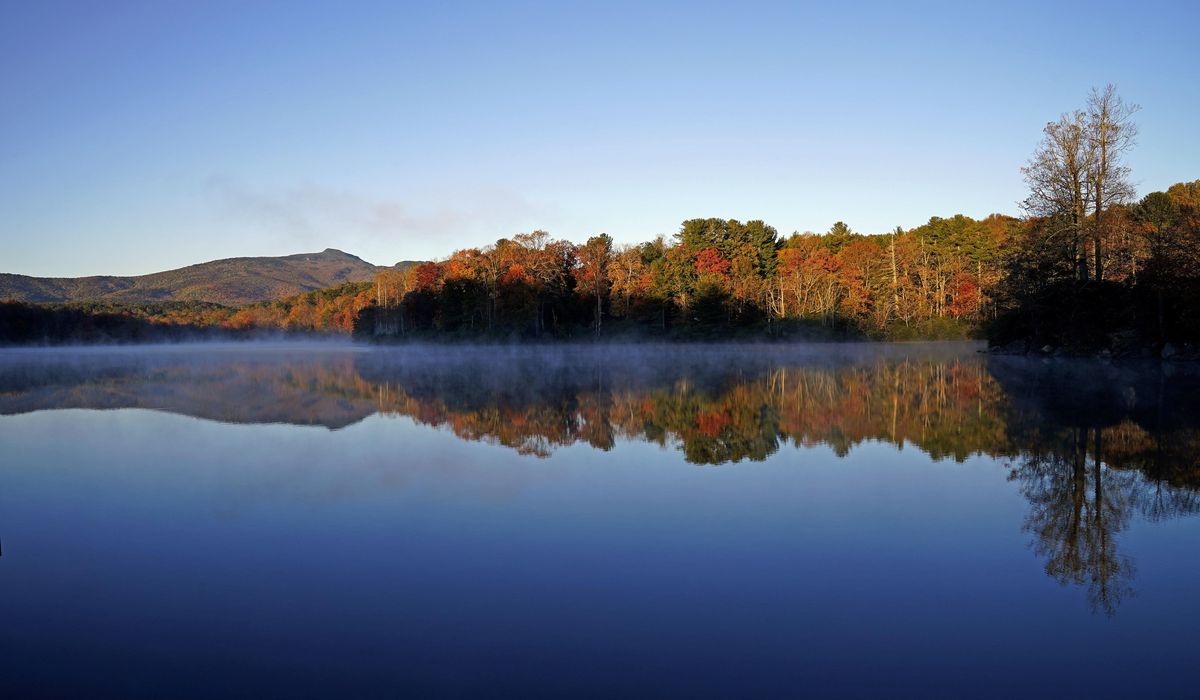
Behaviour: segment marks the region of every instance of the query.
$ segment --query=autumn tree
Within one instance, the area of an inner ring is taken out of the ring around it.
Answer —
[[[612,259],[613,241],[609,235],[601,234],[590,238],[584,245],[579,247],[577,252],[579,263],[579,290],[594,300],[594,328],[596,333],[600,333],[602,317],[602,300],[607,296],[610,284],[608,273],[609,265]]]
[[[778,306],[782,317],[818,316],[824,321],[830,320],[837,306],[841,291],[837,275],[841,264],[819,237],[811,234],[792,234],[778,253],[778,270],[775,281],[780,298]]]
[[[613,297],[621,300],[620,316],[629,318],[634,299],[644,299],[648,297],[652,284],[648,266],[644,259],[642,247],[626,245],[618,248],[609,263],[607,274],[611,283],[610,291]]]

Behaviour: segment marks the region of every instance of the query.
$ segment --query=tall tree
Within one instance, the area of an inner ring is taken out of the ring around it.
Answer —
[[[904,234],[903,228],[898,226],[889,237],[889,248],[891,279],[892,297],[893,295],[892,311],[895,316],[899,318],[900,310],[899,281],[896,248],[896,237]]]
[[[824,235],[822,242],[830,251],[836,254],[843,248],[853,241],[857,235],[851,229],[847,224],[841,221],[837,221],[831,227],[828,233]]]
[[[1060,116],[1058,121],[1048,123],[1043,130],[1043,138],[1032,158],[1022,170],[1031,192],[1021,205],[1029,214],[1065,224],[1065,228],[1058,226],[1051,228],[1051,235],[1065,233],[1068,238],[1070,253],[1078,278],[1085,281],[1088,277],[1088,263],[1083,238],[1083,231],[1090,194],[1091,153],[1088,136],[1088,117],[1082,110]]]
[[[1127,203],[1134,197],[1134,189],[1129,180],[1129,169],[1123,162],[1123,156],[1134,144],[1138,129],[1131,116],[1139,110],[1138,105],[1124,103],[1113,85],[1109,84],[1102,89],[1093,88],[1087,103],[1087,144],[1090,151],[1087,175],[1092,196],[1093,218],[1091,223],[1095,279],[1103,279],[1102,239],[1105,233],[1104,214],[1112,205]]]
[[[647,266],[643,258],[641,247],[626,245],[617,250],[609,265],[608,274],[611,281],[611,293],[622,300],[621,315],[627,318],[630,314],[632,301],[635,296],[644,297],[649,291],[649,278]]]
[[[597,335],[600,331],[602,316],[602,299],[607,294],[609,285],[608,269],[612,258],[613,240],[608,234],[601,234],[590,238],[578,251],[580,269],[579,280],[582,290],[594,299],[594,327]]]

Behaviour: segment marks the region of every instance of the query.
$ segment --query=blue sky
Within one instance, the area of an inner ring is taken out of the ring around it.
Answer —
[[[839,218],[864,233],[918,225],[933,215],[1015,213],[1024,188],[1018,169],[1033,150],[1045,122],[1081,105],[1091,86],[1114,82],[1127,100],[1141,104],[1139,144],[1129,158],[1140,193],[1200,177],[1200,40],[1200,3],[620,3],[228,3],[214,2],[4,2],[0,8],[0,271],[40,275],[139,274],[220,257],[287,254],[336,247],[381,264],[434,257],[538,227],[577,242],[602,230],[623,243],[674,233],[683,219],[710,216],[763,219],[783,232],[826,229]]]

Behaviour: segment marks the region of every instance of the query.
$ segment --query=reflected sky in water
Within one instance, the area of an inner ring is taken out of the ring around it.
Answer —
[[[1200,382],[1189,368],[986,357],[959,345],[382,349],[288,345],[0,352],[0,687],[19,694],[209,695],[223,693],[327,696],[586,695],[790,696],[805,692],[833,696],[1194,696],[1191,637],[1199,618]]]

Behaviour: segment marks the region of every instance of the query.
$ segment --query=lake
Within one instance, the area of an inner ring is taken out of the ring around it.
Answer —
[[[0,689],[5,696],[684,697],[1196,697],[1200,692],[1194,645],[1200,612],[1200,372],[1188,366],[985,356],[972,344],[371,348],[343,345],[229,345],[0,351]]]

